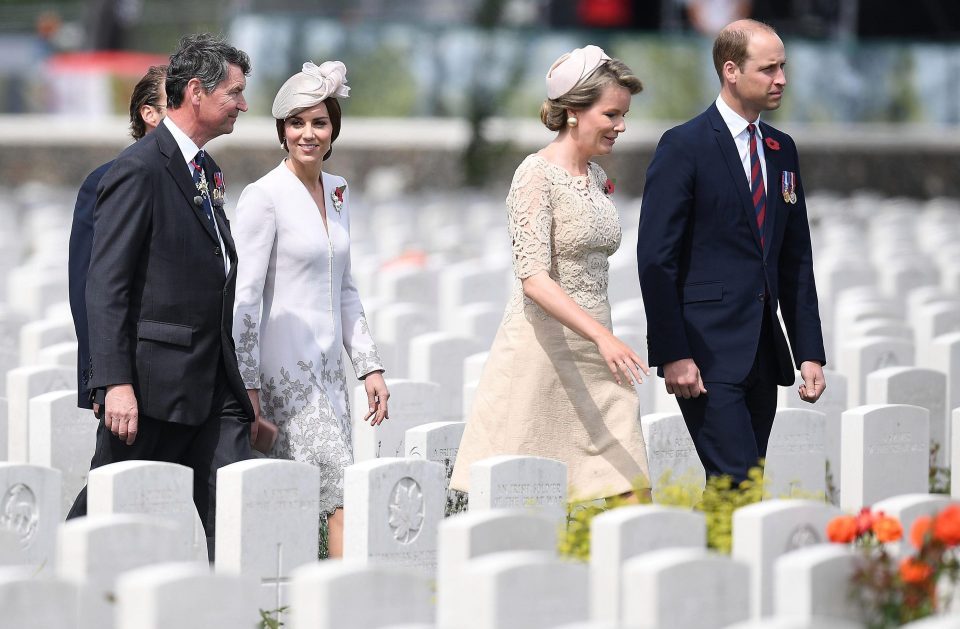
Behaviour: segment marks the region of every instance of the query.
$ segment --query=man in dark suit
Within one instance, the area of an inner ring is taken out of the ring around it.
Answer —
[[[740,482],[765,453],[776,409],[777,386],[794,383],[794,363],[801,371],[800,398],[813,403],[825,389],[822,366],[825,361],[813,268],[809,229],[796,147],[791,137],[759,120],[760,112],[778,109],[786,82],[784,45],[772,27],[750,20],[740,20],[725,27],[713,45],[714,64],[722,85],[719,97],[702,115],[665,133],[649,166],[642,204],[637,250],[640,281],[647,314],[649,362],[659,367],[669,393],[677,396],[683,416],[708,475],[728,474]],[[776,313],[778,305],[789,336],[789,348]]]
[[[216,163],[200,149],[211,139],[232,131],[237,115],[248,109],[243,93],[250,67],[248,55],[211,35],[185,36],[171,57],[166,77],[167,116],[153,133],[122,152],[99,184],[92,255],[86,290],[92,364],[89,387],[105,393],[92,468],[119,461],[141,459],[176,462],[194,469],[194,499],[204,525],[212,558],[215,526],[216,471],[222,466],[250,457],[250,423],[254,416],[236,362],[231,326],[237,262],[235,249],[223,209],[223,176]],[[67,517],[85,514],[85,489]]]
[[[78,342],[78,406],[82,408],[93,408],[91,392],[88,386],[90,361],[85,293],[87,275],[93,242],[94,210],[97,198],[97,188],[102,177],[113,164],[113,159],[97,168],[86,177],[79,191],[74,211],[70,237],[68,258],[69,300]],[[130,109],[131,136],[136,141],[155,128],[163,118],[166,108],[165,82],[166,66],[153,66],[136,85],[131,96]]]

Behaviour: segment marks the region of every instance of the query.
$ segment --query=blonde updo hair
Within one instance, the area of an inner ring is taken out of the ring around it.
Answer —
[[[643,88],[641,81],[626,64],[617,59],[610,59],[597,68],[594,72],[574,86],[570,91],[555,99],[545,99],[540,110],[541,121],[550,131],[558,131],[566,126],[567,110],[581,110],[591,107],[599,98],[606,85],[616,84],[629,90],[632,95],[638,94]]]

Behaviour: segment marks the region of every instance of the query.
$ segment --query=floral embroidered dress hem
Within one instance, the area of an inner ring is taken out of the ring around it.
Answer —
[[[309,463],[321,469],[321,511],[328,514],[343,505],[343,468],[353,463],[351,425],[343,352],[345,348],[358,378],[384,367],[370,333],[355,284],[350,275],[348,189],[343,178],[323,173],[327,227],[313,198],[297,177],[283,163],[246,188],[239,199],[233,231],[240,257],[234,324],[234,335],[241,374],[248,389],[259,389],[263,416],[278,426],[278,439],[270,456]]]
[[[517,170],[506,202],[517,280],[474,396],[474,401],[457,456],[450,487],[463,491],[469,491],[469,465],[482,459],[505,454],[539,456],[564,461],[568,466],[568,495],[571,500],[584,500],[618,495],[648,484],[649,472],[641,428],[639,399],[631,384],[617,385],[595,345],[561,324],[523,294],[520,280],[544,270],[586,312],[610,330],[610,308],[607,296],[609,257],[620,247],[621,229],[615,208],[607,195],[607,177],[598,165],[590,163],[588,175],[574,176],[539,155],[528,156]]]

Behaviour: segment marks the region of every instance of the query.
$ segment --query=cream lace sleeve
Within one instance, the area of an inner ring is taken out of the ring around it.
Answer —
[[[516,171],[506,202],[508,210],[509,227],[512,243],[514,270],[518,278],[523,279],[542,271],[550,272],[551,266],[552,249],[551,234],[553,213],[550,201],[550,186],[541,160],[532,155],[526,159]]]

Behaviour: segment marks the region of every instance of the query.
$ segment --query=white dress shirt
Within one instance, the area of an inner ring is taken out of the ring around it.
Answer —
[[[721,95],[716,100],[716,105],[735,142],[744,171],[748,187],[751,185],[751,173],[749,147],[749,133],[747,129],[749,122],[738,114],[723,100]],[[770,191],[766,189],[768,180],[765,159],[764,146],[758,117],[753,123],[756,127],[756,137],[757,149],[764,181],[765,194],[769,197]]]
[[[173,136],[185,160],[188,171],[192,180],[195,169],[192,162],[200,148],[194,143],[192,139],[181,130],[177,126],[169,117],[165,117],[162,122],[165,124]],[[214,219],[214,226],[224,263],[225,275],[228,275],[230,270],[230,261],[228,253],[221,236],[217,222]]]

